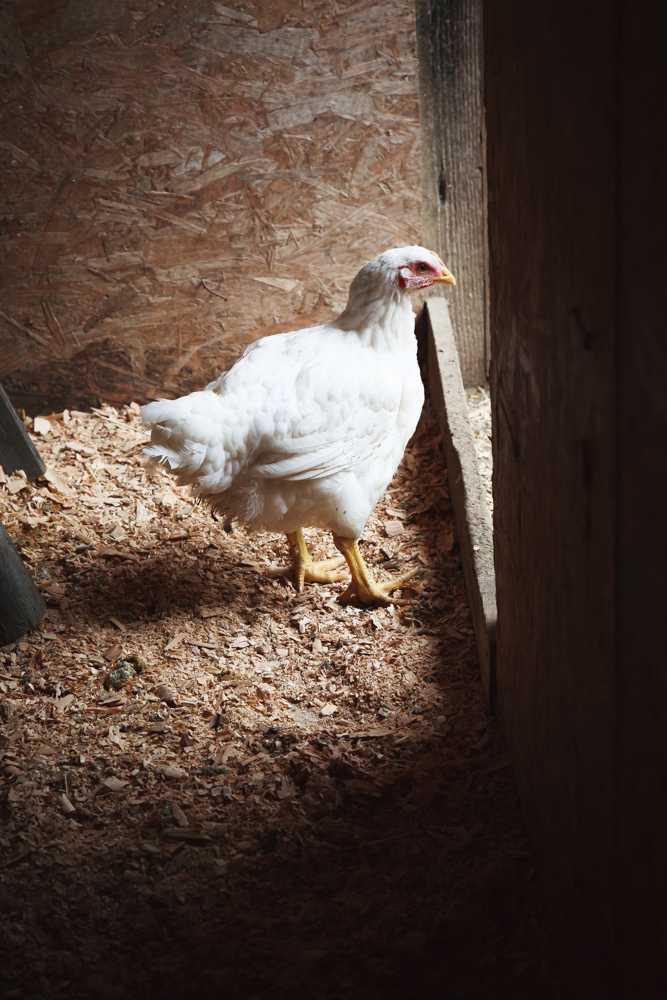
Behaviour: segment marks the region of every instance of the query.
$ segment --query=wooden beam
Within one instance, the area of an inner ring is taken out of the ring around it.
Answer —
[[[425,245],[440,255],[457,279],[457,289],[438,291],[449,303],[464,385],[468,387],[486,384],[489,358],[487,344],[486,243],[484,217],[484,158],[482,80],[482,0],[417,0],[416,9],[422,143],[422,238]]]
[[[478,653],[482,683],[488,707],[492,710],[495,694],[495,651],[496,603],[492,523],[476,455],[473,432],[469,422],[466,396],[463,384],[454,334],[446,300],[433,297],[424,306],[428,347],[428,376],[431,398],[442,433],[450,489]]]
[[[525,819],[550,913],[556,959],[568,1000],[608,997],[619,1000],[614,923],[614,859],[616,774],[615,601],[615,305],[619,292],[615,268],[614,214],[618,196],[615,186],[615,46],[618,35],[614,3],[511,0],[506,4],[487,3],[484,10],[491,314],[495,565],[498,583],[497,708],[514,766]]]
[[[667,662],[662,624],[667,605],[665,483],[667,339],[664,334],[666,196],[664,180],[667,104],[667,6],[654,0],[509,0],[502,4],[487,0],[484,11],[491,314],[495,562],[498,584],[497,706],[514,766],[524,816],[550,914],[556,960],[567,1000],[660,1000],[667,995],[667,854]]]
[[[616,659],[618,740],[616,892],[617,935],[616,940],[623,1000],[663,998],[667,995],[666,931],[667,897],[667,739],[667,661],[662,623],[667,603],[667,530],[664,455],[667,427],[665,376],[667,369],[667,341],[664,334],[665,233],[667,225],[667,200],[662,176],[667,148],[664,123],[667,117],[667,10],[664,3],[636,0],[622,4],[616,38],[622,40],[620,84],[617,89],[622,115],[618,153],[616,293],[618,306],[617,349],[617,589],[616,593],[617,633]]]

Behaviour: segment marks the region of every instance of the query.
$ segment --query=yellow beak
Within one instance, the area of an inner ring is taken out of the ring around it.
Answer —
[[[433,283],[443,283],[452,285],[456,285],[456,280],[441,259],[435,254],[433,254],[441,268],[441,274],[433,279]]]
[[[443,271],[441,275],[433,279],[433,283],[445,283],[451,285],[456,285],[456,279],[447,268],[443,264]]]

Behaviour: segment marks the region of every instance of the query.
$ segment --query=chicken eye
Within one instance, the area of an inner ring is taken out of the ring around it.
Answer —
[[[422,273],[428,270],[428,265],[422,262],[417,264],[417,270]]]

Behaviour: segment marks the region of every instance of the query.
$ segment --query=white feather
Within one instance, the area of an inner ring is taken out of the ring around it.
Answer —
[[[291,531],[307,526],[325,528],[346,537],[359,538],[373,508],[391,480],[419,418],[424,396],[416,355],[414,316],[408,295],[398,287],[397,276],[401,266],[430,253],[419,246],[387,251],[363,267],[352,284],[347,309],[332,323],[254,341],[230,371],[223,374],[204,389],[172,401],[162,399],[144,406],[142,420],[152,428],[151,443],[145,453],[230,519],[237,518],[256,530]]]

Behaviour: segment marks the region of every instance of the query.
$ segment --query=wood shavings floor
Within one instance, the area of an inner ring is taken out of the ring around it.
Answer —
[[[67,413],[36,424],[38,445],[49,467],[46,479],[31,487],[14,477],[0,488],[0,514],[48,601],[47,618],[21,642],[0,654],[0,923],[6,948],[0,978],[6,998],[289,998],[499,998],[547,1000],[556,996],[540,896],[522,826],[512,773],[497,723],[485,713],[443,462],[433,423],[422,423],[391,486],[369,525],[361,548],[380,576],[416,564],[424,572],[409,608],[374,610],[343,608],[335,602],[343,586],[309,586],[302,597],[280,573],[288,552],[282,536],[229,533],[162,475],[149,479],[140,463],[141,429],[135,405],[91,414]],[[139,655],[148,667],[118,692],[103,685],[111,666],[105,655]],[[329,538],[312,532],[309,539],[316,555],[335,554]]]

